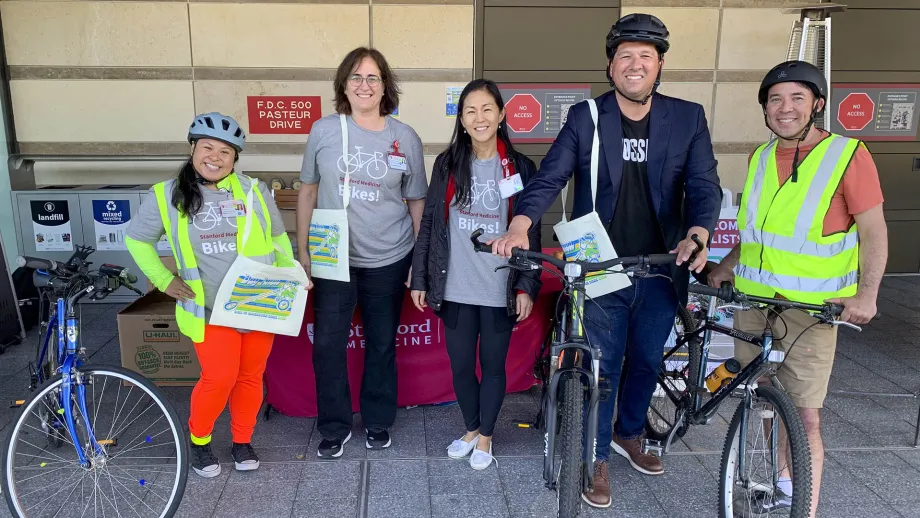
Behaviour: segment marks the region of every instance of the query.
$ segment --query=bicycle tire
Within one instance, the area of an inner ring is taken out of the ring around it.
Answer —
[[[141,386],[166,415],[170,423],[177,446],[177,476],[171,501],[160,517],[165,518],[172,517],[176,512],[182,500],[187,483],[189,451],[188,442],[184,440],[185,434],[183,426],[173,406],[158,387],[142,376],[133,371],[117,366],[98,365],[81,369],[83,374],[92,374],[111,375]],[[6,437],[7,442],[0,455],[0,482],[9,511],[13,516],[24,517],[17,509],[17,505],[13,501],[14,490],[9,482],[12,469],[10,458],[18,433],[23,426],[23,421],[37,400],[45,397],[58,385],[62,383],[62,374],[58,373],[34,391],[20,408]]]
[[[688,373],[686,383],[690,393],[694,391],[702,363],[702,340],[695,335],[687,341],[686,345],[688,357]],[[676,422],[666,427],[656,427],[654,417],[656,417],[650,403],[647,413],[645,428],[647,438],[656,441],[663,441],[667,439],[674,427],[680,425]],[[677,316],[684,330],[695,329],[697,324],[692,314],[683,305],[678,305]],[[659,379],[658,385],[663,390],[670,390],[670,388],[663,385]],[[663,361],[660,369],[667,369]],[[675,420],[678,408],[675,408]],[[678,435],[683,436],[686,430]]]
[[[557,517],[562,518],[569,518],[577,516],[580,506],[582,487],[582,463],[583,459],[582,450],[582,434],[584,425],[582,412],[584,404],[584,395],[583,385],[580,376],[572,374],[563,381],[563,395],[561,409],[561,431],[559,439],[561,443],[560,453],[561,455],[559,473],[556,486],[558,510]],[[593,444],[587,446],[593,449]]]
[[[789,395],[771,386],[760,386],[754,392],[757,397],[765,399],[773,408],[774,412],[778,414],[786,428],[787,439],[789,443],[794,483],[792,502],[789,517],[794,518],[806,518],[810,514],[812,478],[810,451],[804,425]],[[744,515],[734,511],[728,515],[729,506],[734,507],[730,489],[733,487],[737,454],[738,434],[746,405],[743,401],[738,406],[730,423],[723,448],[720,465],[719,496],[719,517],[724,518]]]

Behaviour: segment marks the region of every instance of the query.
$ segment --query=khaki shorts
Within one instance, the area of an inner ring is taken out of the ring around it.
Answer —
[[[747,332],[758,336],[762,335],[766,325],[765,315],[771,316],[774,339],[773,348],[787,353],[785,361],[777,372],[777,378],[798,408],[822,408],[827,393],[829,380],[834,361],[837,338],[837,327],[825,324],[815,324],[818,320],[803,311],[794,309],[782,311],[778,317],[775,311],[762,311],[758,309],[752,309],[745,311],[735,310],[733,318],[735,329]],[[762,352],[761,348],[735,338],[735,357],[744,367]]]

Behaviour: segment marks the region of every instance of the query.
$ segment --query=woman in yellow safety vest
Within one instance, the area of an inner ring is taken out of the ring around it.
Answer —
[[[192,153],[176,177],[154,185],[129,226],[126,244],[139,268],[156,288],[176,299],[176,318],[180,331],[193,341],[201,368],[201,377],[192,391],[189,424],[191,435],[192,466],[197,474],[208,478],[220,475],[220,463],[211,448],[211,434],[216,420],[230,400],[232,454],[237,471],[258,469],[259,460],[250,443],[263,395],[262,377],[275,335],[257,331],[247,331],[207,324],[220,285],[241,249],[247,258],[276,266],[291,266],[292,261],[281,254],[274,255],[275,244],[292,258],[293,251],[276,205],[264,183],[235,171],[234,167],[245,144],[245,133],[234,118],[213,112],[195,117],[187,134]],[[155,246],[165,234],[173,253],[179,276],[172,274],[159,258]],[[252,227],[245,246],[237,229],[245,228],[245,196],[255,185]]]

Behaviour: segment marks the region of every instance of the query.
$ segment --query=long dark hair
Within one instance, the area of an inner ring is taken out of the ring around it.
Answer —
[[[466,85],[459,98],[458,105],[458,112],[452,137],[447,149],[443,153],[443,157],[439,174],[452,177],[455,184],[455,205],[461,207],[469,206],[471,199],[471,165],[474,154],[471,136],[465,132],[462,123],[462,118],[466,97],[474,91],[484,90],[492,96],[499,111],[503,111],[505,106],[499,88],[495,82],[487,79],[476,79]],[[502,140],[505,144],[509,161],[514,162],[515,152],[507,131],[507,124],[503,121],[499,125],[497,132],[497,138]]]
[[[188,160],[180,167],[177,173],[177,177],[172,190],[172,203],[177,210],[188,217],[192,217],[200,211],[203,201],[203,197],[200,191],[199,176],[192,163],[193,157],[189,156]],[[238,162],[239,158],[239,153],[235,153],[234,163]],[[197,145],[197,139],[193,142]]]

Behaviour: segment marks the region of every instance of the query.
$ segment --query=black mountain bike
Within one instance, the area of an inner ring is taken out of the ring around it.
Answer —
[[[698,312],[699,320],[683,307],[679,308],[680,329],[675,345],[664,354],[655,395],[649,409],[646,427],[645,451],[660,455],[668,453],[675,438],[683,437],[691,425],[708,424],[715,416],[721,403],[730,397],[742,399],[731,420],[721,456],[719,516],[723,518],[739,516],[781,516],[806,517],[811,511],[811,460],[805,429],[793,402],[776,378],[776,371],[782,366],[786,353],[773,347],[775,339],[787,340],[794,337],[774,337],[774,324],[766,316],[764,332],[759,336],[744,332],[716,323],[717,300],[729,301],[729,307],[741,312],[757,307],[767,307],[771,317],[782,319],[782,310],[803,310],[816,317],[816,324],[843,325],[860,330],[860,326],[836,320],[844,308],[835,304],[814,305],[798,303],[783,299],[749,296],[736,290],[729,282],[716,289],[706,285],[706,275],[716,264],[711,262],[698,278],[702,284],[690,284],[689,292],[710,297],[705,312]],[[722,384],[711,393],[705,383],[712,331],[761,347],[761,353],[733,378],[722,379]],[[779,479],[791,477],[791,497],[780,487]],[[773,386],[757,384],[767,379],[771,380]],[[786,350],[793,348],[801,333]]]
[[[630,257],[622,257],[602,262],[571,261],[537,252],[514,248],[508,265],[499,267],[523,270],[544,269],[541,263],[549,263],[559,270],[545,269],[563,281],[564,288],[557,302],[565,305],[554,325],[550,350],[549,371],[541,404],[541,413],[545,419],[544,478],[546,487],[557,491],[557,517],[570,518],[577,516],[580,510],[582,492],[593,489],[594,460],[600,396],[609,397],[609,390],[599,388],[600,363],[601,354],[600,345],[589,343],[583,321],[586,276],[592,272],[604,271],[619,266],[621,270],[608,272],[637,277],[648,275],[649,266],[671,264],[676,261],[676,254],[658,254]],[[472,233],[471,238],[475,251],[491,253],[491,246],[478,241],[478,237],[484,232],[480,229]],[[558,465],[555,459],[558,439],[560,452]]]

